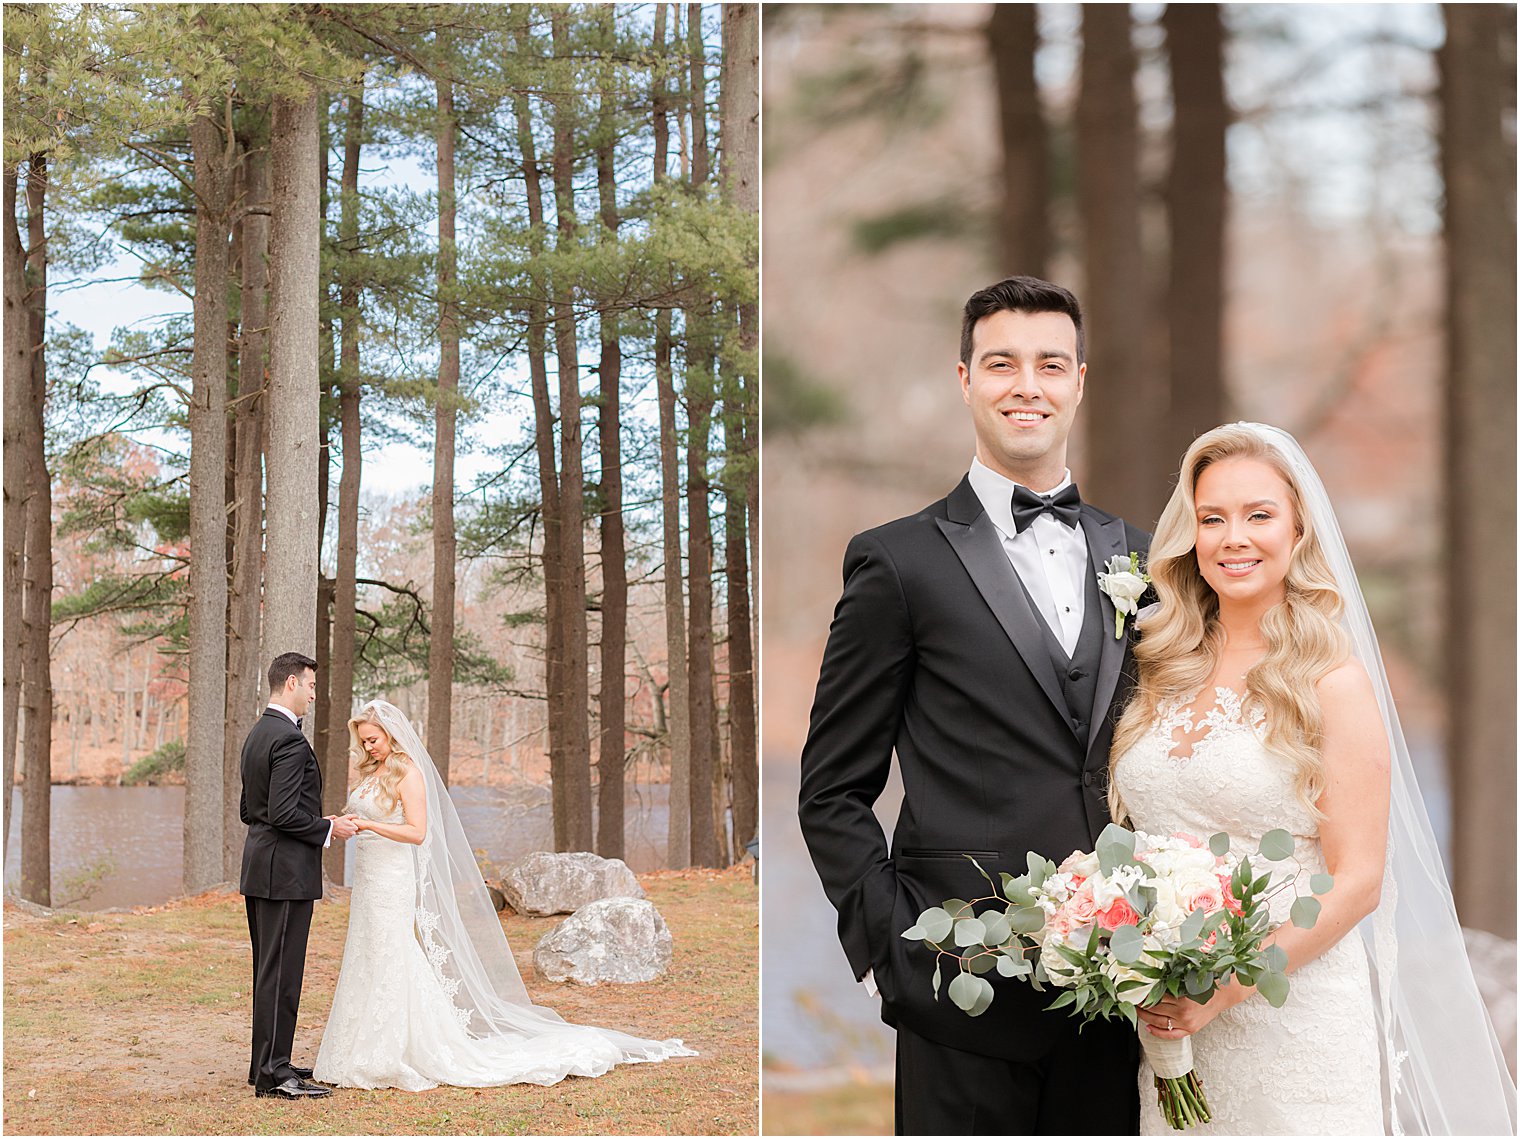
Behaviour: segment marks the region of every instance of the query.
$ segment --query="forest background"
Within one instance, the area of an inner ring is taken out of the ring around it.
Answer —
[[[261,674],[277,651],[302,650],[318,659],[319,697],[307,727],[325,771],[324,810],[340,810],[348,787],[347,719],[360,700],[383,695],[424,725],[429,750],[450,783],[516,786],[553,816],[545,847],[625,854],[625,801],[661,791],[657,865],[727,866],[755,835],[757,807],[753,596],[757,494],[758,13],[753,5],[104,5],[5,5],[4,786],[20,783],[19,863],[10,886],[38,904],[85,902],[114,864],[74,866],[61,899],[49,808],[61,782],[184,781],[182,867],[156,900],[238,878],[238,749],[266,694]],[[61,316],[81,289],[91,305],[129,314],[106,338]],[[341,849],[325,866],[341,882]]]
[[[1296,435],[1326,481],[1362,579],[1405,729],[1496,1023],[1515,1063],[1515,10],[1513,6],[1256,4],[787,5],[764,8],[764,488],[768,525],[764,545],[765,1121],[767,1133],[878,1131],[890,1126],[891,1035],[850,973],[795,823],[799,752],[849,536],[943,497],[967,469],[973,439],[954,373],[961,305],[974,290],[1011,273],[1039,274],[1072,287],[1085,307],[1089,371],[1070,458],[1083,498],[1152,529],[1187,444],[1203,429],[1239,418],[1275,423]],[[895,776],[877,811],[890,835],[900,791]]]

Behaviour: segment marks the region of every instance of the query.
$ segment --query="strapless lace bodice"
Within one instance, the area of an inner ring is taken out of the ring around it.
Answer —
[[[1370,978],[1361,938],[1352,932],[1319,957],[1291,973],[1289,1002],[1279,1011],[1255,996],[1222,1013],[1193,1037],[1195,1062],[1213,1111],[1213,1124],[1190,1129],[1190,1134],[1373,1134],[1383,1132],[1376,1029]],[[1233,851],[1251,855],[1266,831],[1283,827],[1296,837],[1294,858],[1276,868],[1299,876],[1298,891],[1308,893],[1308,876],[1325,868],[1317,822],[1297,797],[1292,763],[1265,748],[1267,724],[1263,710],[1228,687],[1218,687],[1211,702],[1194,693],[1163,702],[1146,734],[1115,761],[1114,778],[1132,827],[1150,833],[1185,832],[1203,840],[1220,831],[1229,834]],[[1150,1065],[1141,1062],[1142,1134],[1173,1134],[1156,1108]],[[1270,901],[1274,920],[1286,921],[1295,891],[1283,890]]]

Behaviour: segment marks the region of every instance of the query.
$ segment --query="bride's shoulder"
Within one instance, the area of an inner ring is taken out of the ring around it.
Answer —
[[[1335,718],[1345,716],[1378,715],[1378,707],[1373,685],[1365,667],[1356,657],[1350,656],[1321,676],[1316,685],[1323,716]]]

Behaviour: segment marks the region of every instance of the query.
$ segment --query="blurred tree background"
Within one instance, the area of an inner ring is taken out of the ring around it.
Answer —
[[[640,868],[727,865],[741,857],[758,824],[752,586],[757,481],[758,7],[691,4],[7,5],[5,26],[4,786],[24,788],[10,881],[26,900],[51,905],[61,846],[76,858],[91,821],[49,831],[57,783],[116,784],[139,767],[183,784],[183,864],[150,886],[152,902],[237,879],[244,830],[238,816],[240,743],[268,694],[261,675],[276,652],[299,650],[317,658],[319,693],[306,727],[325,770],[324,810],[340,811],[350,778],[346,721],[362,700],[384,695],[425,725],[429,751],[450,783],[517,787],[515,808],[550,807],[540,847],[623,857],[629,832],[658,843]],[[101,342],[61,311],[79,289],[121,316]],[[326,870],[341,882],[343,852],[335,843]]]
[[[973,290],[1015,272],[1046,276],[1075,290],[1087,315],[1089,373],[1070,461],[1084,498],[1151,529],[1188,443],[1203,429],[1239,418],[1275,423],[1296,435],[1325,478],[1359,569],[1463,921],[1497,985],[1490,1002],[1513,1063],[1515,894],[1515,8],[1497,5],[778,5],[765,8],[765,457],[764,758],[767,831],[767,1131],[850,1130],[857,1115],[838,1089],[810,1099],[832,1065],[883,1065],[891,1050],[872,1001],[854,988],[794,822],[797,760],[848,536],[943,496],[969,464],[973,435],[954,378],[960,307]],[[793,949],[799,922],[825,945],[804,964]]]

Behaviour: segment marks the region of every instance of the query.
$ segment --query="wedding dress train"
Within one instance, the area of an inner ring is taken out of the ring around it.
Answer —
[[[428,800],[428,837],[422,846],[394,841],[365,830],[356,837],[348,933],[332,1006],[315,1065],[315,1079],[342,1087],[422,1090],[442,1084],[477,1087],[524,1083],[551,1085],[569,1076],[598,1077],[615,1065],[697,1054],[677,1040],[650,1041],[611,1030],[565,1023],[554,1011],[529,1003],[497,920],[488,903],[451,802],[414,732],[405,750],[424,771]],[[372,776],[355,787],[344,810],[376,822],[405,822],[400,805],[386,813],[377,801],[378,781]],[[387,704],[385,725],[393,737],[413,731]]]

